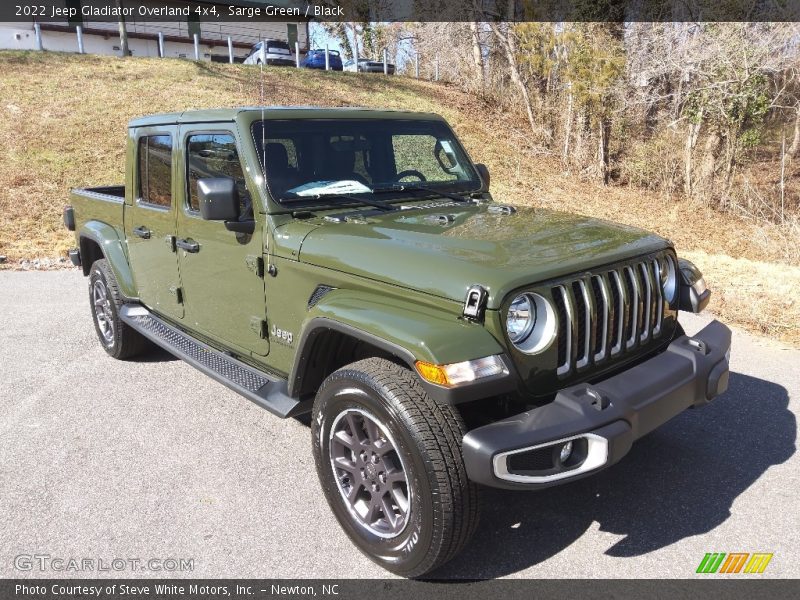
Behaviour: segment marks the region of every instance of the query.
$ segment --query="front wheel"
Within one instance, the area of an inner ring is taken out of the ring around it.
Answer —
[[[437,404],[427,395],[414,374],[407,369],[384,359],[371,358],[354,363],[335,372],[324,382],[317,394],[313,410],[312,433],[316,468],[327,500],[344,530],[363,553],[390,571],[408,577],[420,577],[447,562],[465,546],[477,526],[479,511],[478,488],[467,478],[461,452],[464,424],[453,406]]]

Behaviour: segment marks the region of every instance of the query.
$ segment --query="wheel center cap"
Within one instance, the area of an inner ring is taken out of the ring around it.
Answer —
[[[368,479],[375,479],[377,475],[377,470],[374,464],[368,464],[365,469],[366,473]]]

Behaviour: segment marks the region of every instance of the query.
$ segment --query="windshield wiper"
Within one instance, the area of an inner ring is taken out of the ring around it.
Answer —
[[[372,193],[382,193],[402,191],[421,191],[434,194],[454,200],[461,203],[471,203],[472,199],[453,193],[444,191],[429,187],[412,184],[408,185],[404,184],[391,184],[393,185],[383,187],[375,188]]]
[[[288,199],[293,201],[298,200],[303,200],[308,199],[313,200],[336,199],[342,199],[378,208],[385,211],[392,211],[397,210],[397,207],[382,201],[374,200],[343,194],[336,193],[334,194],[316,194],[308,196],[302,196],[295,194],[291,197],[282,199],[284,200]]]

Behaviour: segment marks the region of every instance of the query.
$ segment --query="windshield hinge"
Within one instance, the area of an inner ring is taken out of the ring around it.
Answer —
[[[259,277],[263,278],[264,274],[264,261],[263,257],[254,255],[249,255],[245,257],[245,261],[248,269],[252,271]]]
[[[256,316],[250,317],[250,329],[259,336],[260,339],[267,339],[267,325],[266,321]]]
[[[177,304],[183,304],[183,297],[182,288],[178,286],[171,286],[168,291],[174,297]]]
[[[176,240],[176,236],[172,235],[167,235],[164,239],[165,244],[169,247],[171,252],[175,252],[177,251]]]
[[[486,289],[479,285],[474,285],[469,288],[467,294],[463,311],[463,316],[469,320],[478,321],[482,320],[488,297],[488,293]]]
[[[488,207],[488,212],[496,214],[509,215],[516,213],[517,209],[514,207],[509,205],[493,204]]]

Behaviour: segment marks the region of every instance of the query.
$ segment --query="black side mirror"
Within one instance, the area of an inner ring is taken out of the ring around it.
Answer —
[[[489,191],[490,185],[490,174],[488,169],[485,164],[477,163],[475,166],[478,173],[485,187],[486,191]]]
[[[225,177],[218,178],[207,178],[198,180],[197,185],[200,213],[203,219],[217,221],[236,221],[239,217],[239,200],[237,187],[233,178]]]

